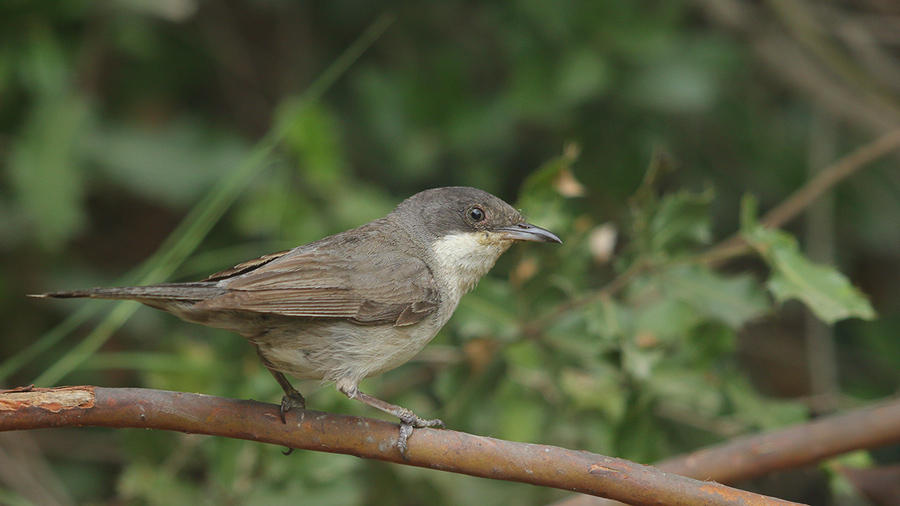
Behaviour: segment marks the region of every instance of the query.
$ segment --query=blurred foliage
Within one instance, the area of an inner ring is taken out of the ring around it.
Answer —
[[[771,269],[768,287],[777,300],[782,302],[794,298],[802,300],[816,316],[831,324],[846,318],[855,317],[870,320],[875,318],[875,313],[868,300],[839,272],[832,267],[814,264],[803,257],[795,239],[783,231],[768,229],[756,222],[755,215],[756,205],[751,198],[745,198],[742,211],[743,235],[746,239],[767,261]]]
[[[890,33],[875,21],[900,17],[895,7],[865,2],[795,11],[745,0],[681,2],[540,1],[407,3],[153,0],[35,2],[0,3],[0,321],[0,382],[8,386],[87,383],[108,386],[139,386],[278,401],[281,391],[241,337],[185,323],[126,302],[27,300],[23,294],[90,286],[196,279],[255,256],[292,247],[382,216],[403,198],[424,188],[460,184],[478,186],[518,205],[530,220],[562,236],[562,246],[516,246],[463,302],[450,323],[412,363],[363,384],[365,390],[463,431],[521,441],[554,444],[648,462],[746,433],[801,421],[811,414],[893,393],[900,378],[900,297],[900,181],[894,157],[861,172],[827,196],[826,230],[798,219],[786,231],[761,228],[754,207],[771,208],[828,162],[900,123],[900,71]],[[564,493],[308,451],[282,457],[279,447],[177,434],[97,431],[67,432],[77,446],[43,433],[15,435],[37,443],[22,471],[50,484],[44,496],[13,482],[0,482],[0,502],[19,504],[510,504],[546,504]],[[804,346],[804,311],[796,299],[833,327],[834,356],[825,364],[812,364]],[[314,409],[371,416],[378,413],[314,382],[296,382]],[[755,255],[718,266],[704,261],[702,253],[737,231],[754,247]],[[811,367],[838,370],[840,382],[824,390],[810,383]],[[833,233],[829,246],[811,240]],[[838,29],[846,17],[857,30]]]

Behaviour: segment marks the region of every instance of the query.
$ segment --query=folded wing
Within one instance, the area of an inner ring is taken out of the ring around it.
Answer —
[[[225,291],[220,295],[197,303],[195,307],[217,310],[247,311],[297,317],[320,318],[346,318],[360,324],[380,324],[409,325],[419,322],[437,309],[439,297],[431,272],[421,259],[392,247],[378,235],[366,238],[365,230],[358,230],[350,241],[342,234],[298,249],[265,256],[212,276],[205,281],[216,281]],[[372,247],[378,242],[383,247]]]

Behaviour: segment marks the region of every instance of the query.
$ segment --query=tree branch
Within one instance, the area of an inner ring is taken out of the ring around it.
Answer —
[[[739,438],[691,453],[657,462],[654,466],[663,471],[697,479],[731,483],[758,477],[773,471],[811,465],[831,457],[856,450],[878,448],[900,443],[900,400],[894,399],[889,401],[839,414],[821,418],[811,422],[767,433]],[[614,503],[584,496],[575,497],[555,503],[555,506],[606,506]]]
[[[760,219],[760,223],[769,228],[778,228],[795,218],[812,204],[838,184],[866,166],[900,148],[900,130],[894,130],[858,148],[820,171],[810,180]],[[746,254],[752,251],[740,235],[736,234],[718,244],[699,257],[700,262],[713,264]]]
[[[716,483],[695,481],[620,459],[544,445],[517,443],[447,430],[416,429],[409,442],[408,460],[404,461],[394,446],[398,432],[398,424],[372,419],[305,410],[293,410],[287,413],[287,425],[280,422],[277,406],[250,400],[244,401],[204,395],[145,389],[130,389],[76,386],[45,389],[26,387],[0,393],[0,431],[66,427],[101,426],[105,427],[158,429],[236,438],[297,448],[343,454],[476,476],[565,489],[614,499],[636,505],[676,504],[685,506],[706,505],[786,506],[796,504],[726,487]]]

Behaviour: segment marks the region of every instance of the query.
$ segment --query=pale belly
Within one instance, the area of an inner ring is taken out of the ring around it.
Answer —
[[[251,340],[274,369],[298,378],[334,381],[343,379],[355,384],[365,377],[374,376],[395,368],[408,361],[431,340],[444,323],[430,318],[413,325],[402,327],[383,325],[363,326],[344,321],[304,321],[297,325],[287,326],[283,325]]]

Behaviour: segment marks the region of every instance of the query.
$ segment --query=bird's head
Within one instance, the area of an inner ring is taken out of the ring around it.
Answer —
[[[405,200],[389,215],[388,219],[402,226],[424,242],[433,259],[435,274],[451,278],[458,284],[462,294],[469,290],[494,264],[501,254],[515,242],[526,241],[561,243],[560,239],[551,232],[527,222],[520,212],[502,200],[484,191],[468,187],[446,187],[423,191]]]

